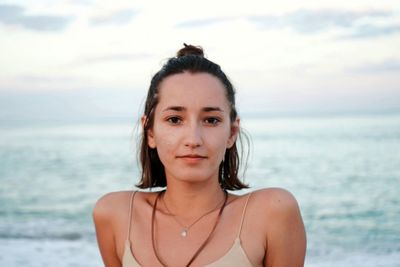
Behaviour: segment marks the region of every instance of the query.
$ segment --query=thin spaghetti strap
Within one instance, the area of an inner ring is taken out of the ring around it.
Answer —
[[[128,241],[130,237],[131,227],[132,210],[134,198],[137,192],[138,191],[133,191],[131,195],[130,202],[128,222],[128,230],[127,239]]]
[[[250,192],[247,197],[243,210],[242,214],[241,221],[239,229],[237,236],[237,238],[240,238],[240,236],[243,224],[246,211],[248,202],[252,193],[253,192]]]

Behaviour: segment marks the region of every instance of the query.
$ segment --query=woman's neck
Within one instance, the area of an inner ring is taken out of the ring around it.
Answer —
[[[189,220],[213,209],[217,209],[223,201],[225,196],[223,191],[220,187],[218,183],[206,185],[193,184],[175,183],[168,186],[163,198],[164,205],[166,205],[168,210],[175,215],[185,220]]]

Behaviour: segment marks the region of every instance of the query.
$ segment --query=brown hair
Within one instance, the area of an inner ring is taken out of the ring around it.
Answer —
[[[231,83],[219,65],[205,58],[202,47],[184,44],[184,48],[180,49],[177,53],[176,57],[170,58],[157,73],[153,77],[148,92],[145,104],[144,114],[145,120],[143,124],[143,130],[140,142],[140,159],[142,170],[141,181],[136,185],[140,188],[165,187],[167,184],[164,167],[158,156],[157,149],[149,148],[147,134],[148,130],[152,129],[154,121],[154,111],[158,103],[160,86],[161,82],[168,76],[185,72],[196,73],[207,73],[213,75],[221,81],[226,90],[226,96],[230,106],[230,118],[231,122],[235,121],[237,117],[237,113],[235,105],[235,91]],[[233,146],[226,150],[224,159],[221,163],[219,169],[219,181],[221,188],[229,190],[237,190],[249,187],[241,181],[238,176],[240,162],[236,141]],[[242,139],[239,131],[239,139]],[[245,136],[246,142],[249,139]]]

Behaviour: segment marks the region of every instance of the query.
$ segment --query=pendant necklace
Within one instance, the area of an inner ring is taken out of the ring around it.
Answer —
[[[166,194],[162,194],[162,198],[161,199],[165,208],[172,217],[182,228],[181,232],[180,230],[180,235],[183,237],[187,237],[187,236],[189,233],[190,228],[193,226],[203,218],[213,212],[218,209],[218,207],[222,204],[218,203],[216,206],[216,207],[208,211],[202,215],[189,225],[187,226],[182,223],[178,220],[177,215],[173,214],[169,209],[164,199],[164,195]]]
[[[220,220],[221,215],[226,205],[228,197],[228,193],[224,189],[225,196],[224,201],[219,211],[218,216],[209,234],[205,240],[197,250],[185,266],[187,267],[190,266],[197,257],[208,243],[211,239],[216,228]],[[152,212],[151,223],[151,233],[152,245],[154,253],[157,259],[163,266],[167,267],[168,266],[164,263],[159,255],[157,248],[156,241],[156,230],[155,226],[156,216],[156,210],[158,201],[161,196],[165,191],[160,191],[157,196],[154,203]]]

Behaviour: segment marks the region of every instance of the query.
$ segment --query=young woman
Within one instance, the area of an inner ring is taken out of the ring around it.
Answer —
[[[239,158],[236,141],[240,132],[240,121],[236,112],[233,86],[219,66],[205,58],[201,47],[186,45],[153,76],[147,97],[142,122],[143,132],[140,155],[143,173],[138,187],[144,189],[160,187],[165,189],[155,192],[131,191],[109,193],[97,201],[93,214],[99,247],[105,266],[109,267],[160,266],[241,266],[298,267],[303,266],[306,246],[304,227],[296,199],[288,192],[277,188],[258,190],[246,195],[238,195],[226,192],[248,187],[238,179]]]

